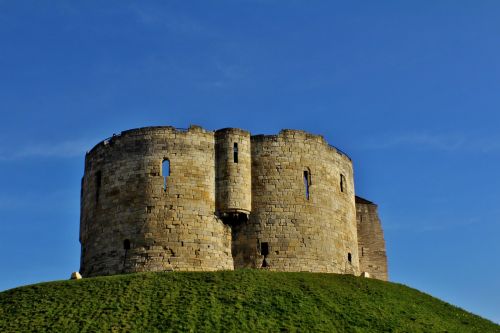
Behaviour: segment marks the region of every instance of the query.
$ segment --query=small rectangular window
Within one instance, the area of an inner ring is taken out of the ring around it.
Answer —
[[[233,159],[234,163],[238,163],[238,143],[235,142],[233,146]]]
[[[340,176],[340,188],[341,192],[345,192],[346,188],[346,184],[345,177],[342,173]]]
[[[266,256],[269,254],[269,246],[268,242],[262,242],[261,245],[261,250],[260,248],[261,255]]]

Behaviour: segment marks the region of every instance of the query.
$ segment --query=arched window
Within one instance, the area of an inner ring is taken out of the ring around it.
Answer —
[[[234,163],[238,163],[238,143],[235,142],[233,146],[233,159]]]
[[[351,263],[352,263],[352,257],[351,253],[348,253],[348,262]]]
[[[345,192],[346,190],[346,180],[344,175],[342,174],[340,174],[340,188],[341,192]]]
[[[166,191],[167,187],[167,177],[171,176],[170,175],[170,162],[168,159],[164,159],[162,163],[162,174],[164,182],[163,183],[163,190]]]
[[[126,250],[130,250],[131,246],[130,240],[129,239],[125,239],[123,245],[124,243],[124,249]]]
[[[305,195],[307,200],[309,200],[310,195],[309,192],[311,184],[311,174],[309,169],[305,169],[303,173],[303,178],[305,190]]]

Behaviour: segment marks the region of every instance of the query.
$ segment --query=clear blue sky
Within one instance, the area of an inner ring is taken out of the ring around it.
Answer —
[[[355,164],[357,194],[378,203],[386,238],[391,280],[409,285],[500,323],[500,202],[500,5],[499,1],[241,1],[0,1],[0,290],[37,282],[66,278],[79,268],[79,193],[85,152],[102,139],[126,129],[152,125],[171,125],[183,128],[195,123],[209,129],[240,126],[256,134],[275,134],[282,128],[302,129],[319,134],[351,155]]]

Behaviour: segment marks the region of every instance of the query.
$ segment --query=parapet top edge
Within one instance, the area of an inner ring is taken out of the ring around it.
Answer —
[[[215,133],[233,132],[239,132],[248,135],[250,135],[250,132],[246,130],[240,128],[226,127],[227,128],[223,128],[215,130]]]
[[[182,128],[171,126],[148,126],[135,128],[122,131],[119,133],[115,133],[111,136],[99,142],[86,153],[89,154],[99,147],[108,144],[113,138],[140,132],[145,132],[159,130],[168,130],[173,132],[182,133],[192,131],[196,131],[204,133],[212,132],[213,133],[219,133],[229,131],[241,132],[246,134],[250,134],[250,132],[239,128],[226,127],[213,131],[209,131],[198,125],[190,125],[189,128]],[[323,135],[315,134],[303,130],[291,129],[281,129],[278,134],[272,134],[268,135],[264,134],[250,135],[250,139],[263,140],[274,140],[279,137],[291,134],[294,135],[296,134],[305,136],[307,138],[318,139],[326,145],[337,152],[339,154],[346,157],[350,161],[352,161],[351,157],[346,153],[340,149],[328,143]]]
[[[379,206],[375,203],[362,197],[358,195],[355,195],[355,202],[360,204],[364,204],[376,206],[376,207]]]
[[[212,132],[206,130],[200,126],[194,125],[190,125],[189,128],[182,128],[171,126],[148,126],[135,128],[122,131],[118,133],[113,133],[113,135],[100,141],[89,150],[88,149],[87,154],[89,154],[99,147],[108,144],[113,138],[136,133],[152,131],[159,130],[169,130],[173,132],[182,133],[191,131]]]
[[[304,135],[306,138],[318,139],[325,145],[340,155],[346,158],[352,162],[352,160],[350,156],[342,150],[335,146],[331,144],[325,139],[323,135],[315,134],[303,130],[289,129],[283,129],[277,134],[262,134],[252,135],[251,138],[253,140],[275,140],[279,137],[289,134],[295,135],[294,134]]]

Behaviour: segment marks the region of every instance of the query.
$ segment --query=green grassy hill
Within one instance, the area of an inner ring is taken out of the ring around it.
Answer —
[[[253,270],[241,270],[209,273],[195,273],[179,272],[134,274],[69,281],[59,281],[16,288],[0,293],[0,332],[50,331],[59,332],[134,331],[138,332],[219,331],[259,331],[385,332],[500,332],[500,326],[418,291],[402,285],[346,275],[303,273],[284,273]]]

